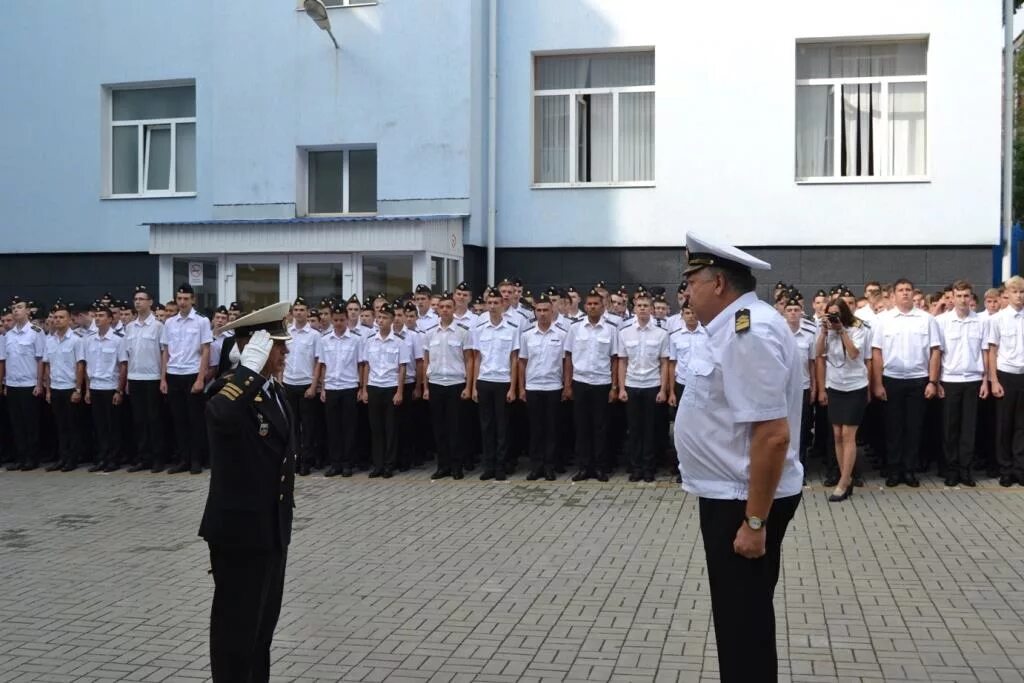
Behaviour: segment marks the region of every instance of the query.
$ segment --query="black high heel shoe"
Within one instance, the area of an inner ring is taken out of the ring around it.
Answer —
[[[829,495],[828,500],[830,502],[840,502],[844,501],[852,496],[854,487],[851,481],[851,483],[842,494],[838,494],[833,493]]]

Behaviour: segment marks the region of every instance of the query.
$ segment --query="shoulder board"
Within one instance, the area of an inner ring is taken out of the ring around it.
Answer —
[[[749,331],[751,325],[750,310],[745,308],[736,311],[734,330],[737,333],[744,333]]]
[[[508,320],[504,321],[509,325],[514,328],[518,328],[517,324],[514,323]]]
[[[122,337],[124,336],[124,332],[120,330],[114,330],[114,334],[117,336]]]
[[[525,312],[521,309],[516,309],[519,314],[525,318],[529,319],[530,316]]]
[[[523,329],[523,331],[524,333],[529,331],[535,329],[535,326],[533,325],[530,326]]]
[[[32,330],[38,333],[42,333],[43,329],[34,324],[31,324],[30,326]]]
[[[356,335],[357,336],[362,336],[362,332],[359,331],[358,328],[352,328],[354,329],[349,329],[348,332]]]
[[[394,334],[400,339],[405,339],[405,335],[403,333],[399,332],[395,333]]]
[[[572,323],[573,325],[578,323],[583,319],[581,318],[574,318],[576,319],[572,319],[571,325]]]
[[[223,396],[231,401],[237,400],[243,393],[243,390],[235,384],[226,381],[217,393],[219,395]]]
[[[680,332],[681,332],[682,328],[676,328],[676,329],[670,332],[669,331],[669,336],[671,336]]]
[[[467,330],[470,328],[468,326],[460,322],[457,322],[456,324],[457,326]]]
[[[553,326],[563,331],[566,331],[566,327],[564,326],[560,323],[556,322]]]
[[[487,325],[489,321],[487,318],[483,318],[485,319],[478,320],[476,326],[477,328]]]

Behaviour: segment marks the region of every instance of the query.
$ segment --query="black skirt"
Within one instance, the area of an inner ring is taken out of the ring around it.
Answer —
[[[833,426],[859,426],[863,418],[867,404],[868,390],[865,386],[864,388],[848,391],[841,391],[829,388],[827,389],[828,403],[828,414],[830,422]]]

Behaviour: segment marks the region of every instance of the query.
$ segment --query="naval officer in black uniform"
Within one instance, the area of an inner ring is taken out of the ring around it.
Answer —
[[[213,681],[269,681],[271,639],[281,610],[287,550],[291,537],[295,460],[293,420],[282,388],[274,378],[283,370],[288,334],[283,324],[289,303],[281,302],[237,319],[217,331],[235,330],[241,353],[238,367],[212,383],[206,410],[211,470],[210,489],[199,533],[209,545],[215,589],[211,614],[211,668]]]

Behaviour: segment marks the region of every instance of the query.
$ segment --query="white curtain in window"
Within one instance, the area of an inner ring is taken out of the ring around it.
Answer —
[[[135,126],[114,126],[113,130],[112,149],[112,193],[117,194],[138,194],[138,142],[139,128]]]
[[[646,85],[654,85],[654,53],[650,51],[639,52],[603,53],[587,55],[568,55],[538,56],[535,61],[535,89],[540,90],[615,87]]]
[[[814,86],[798,86],[796,90],[797,95],[796,110],[796,177],[801,178],[825,177],[834,175],[833,151],[834,147],[834,91],[833,86],[823,85]]]
[[[611,182],[613,178],[613,94],[596,94],[589,96],[588,106],[577,110],[590,113],[586,125],[580,132],[589,133],[588,137],[580,137],[578,142],[581,149],[577,159],[581,166],[577,176],[578,181],[601,182]]]
[[[569,182],[569,105],[571,96],[539,96],[535,98],[535,182],[542,183]]]
[[[170,126],[153,126],[146,129],[147,136],[145,161],[146,167],[146,190],[168,190],[170,174],[170,153],[171,145]]]
[[[189,123],[176,124],[175,163],[176,192],[196,192],[196,151],[195,124]]]
[[[926,83],[894,83],[891,88],[889,100],[891,176],[917,176],[926,174]]]
[[[655,144],[655,93],[651,92],[619,93],[619,181],[654,181]]]

